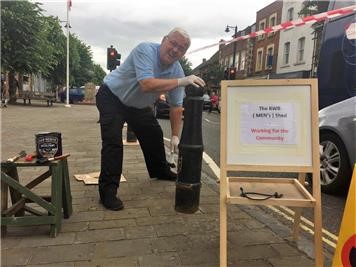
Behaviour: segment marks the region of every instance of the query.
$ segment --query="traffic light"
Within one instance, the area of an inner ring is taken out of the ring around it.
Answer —
[[[112,46],[108,48],[107,49],[107,69],[111,71],[115,69],[117,67],[115,66],[120,66],[120,64],[121,54],[118,53],[116,49]]]
[[[230,67],[228,71],[229,73],[229,80],[235,80],[236,72],[236,67]]]

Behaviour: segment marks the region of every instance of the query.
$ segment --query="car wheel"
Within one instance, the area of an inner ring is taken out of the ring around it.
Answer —
[[[349,186],[351,175],[351,170],[347,153],[346,149],[341,139],[337,135],[333,133],[328,132],[326,133],[321,133],[320,138],[320,168],[321,190],[322,192],[332,194],[338,194],[346,192]]]

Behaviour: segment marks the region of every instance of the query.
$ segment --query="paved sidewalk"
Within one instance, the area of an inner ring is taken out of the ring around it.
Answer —
[[[1,266],[168,266],[219,266],[219,204],[218,185],[207,174],[203,173],[199,212],[190,215],[178,213],[174,211],[175,182],[151,180],[147,173],[142,153],[138,146],[125,146],[123,174],[128,181],[121,183],[119,194],[126,208],[121,211],[106,211],[99,203],[97,185],[86,185],[73,179],[73,175],[99,171],[100,161],[100,137],[97,111],[95,106],[77,105],[67,108],[60,104],[48,107],[42,104],[29,106],[11,105],[1,110],[1,160],[6,159],[22,149],[29,153],[35,150],[35,134],[44,131],[58,131],[62,133],[63,152],[72,154],[68,159],[73,201],[73,215],[68,219],[63,219],[62,229],[56,238],[49,238],[49,226],[31,227],[8,227],[8,234],[1,239]],[[282,225],[271,215],[266,215],[256,206],[229,206],[228,243],[228,261],[230,266],[273,267],[314,266],[314,261],[305,251],[309,252],[314,245],[304,237],[296,244],[290,241],[290,229]],[[20,170],[20,180],[26,180],[25,175],[33,175],[42,168],[37,168],[32,171]],[[49,182],[39,186],[37,191],[49,192]],[[325,266],[330,266],[330,260],[328,255]]]

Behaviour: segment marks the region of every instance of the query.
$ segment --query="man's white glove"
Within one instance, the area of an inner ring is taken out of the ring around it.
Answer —
[[[178,87],[184,87],[188,85],[192,85],[198,88],[199,87],[203,87],[205,86],[205,82],[200,77],[193,75],[189,75],[191,76],[188,76],[181,78],[178,79]]]
[[[171,154],[173,153],[177,153],[178,151],[179,138],[176,136],[172,136],[171,141],[171,148],[170,150]]]

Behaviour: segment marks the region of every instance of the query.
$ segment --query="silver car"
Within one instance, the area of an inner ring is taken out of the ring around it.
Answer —
[[[348,189],[355,163],[356,151],[356,96],[355,96],[322,109],[319,112],[320,149],[320,163],[321,189],[324,193],[335,194],[345,193]]]

